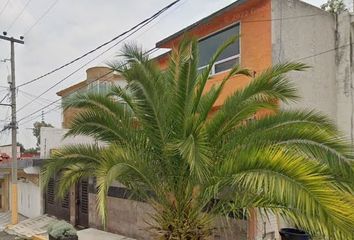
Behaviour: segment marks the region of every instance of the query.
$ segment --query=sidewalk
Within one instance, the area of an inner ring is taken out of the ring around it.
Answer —
[[[11,212],[0,212],[0,231],[3,231],[7,226],[11,224]],[[19,221],[22,221],[26,219],[27,218],[19,214]]]
[[[78,232],[79,240],[134,240],[134,239],[126,237],[119,235],[106,232],[91,228],[83,230],[79,231]]]
[[[9,234],[19,236],[25,238],[30,238],[34,236],[35,235],[40,235],[46,233],[49,225],[58,220],[52,217],[50,217],[46,215],[43,215],[38,217],[24,220],[17,224],[16,225],[8,226],[4,231]]]
[[[27,239],[37,239],[44,240],[48,239],[47,229],[50,224],[58,220],[55,218],[45,215],[34,218],[29,219],[21,218],[21,222],[15,225],[9,225],[10,221],[11,215],[10,213],[4,213],[0,215],[0,227],[3,227],[0,230],[0,240]],[[131,238],[126,237],[116,234],[106,232],[91,228],[78,231],[79,240],[136,240]]]
[[[77,232],[79,240],[136,240],[131,238],[125,237],[120,235],[107,232],[91,228],[89,228],[87,229],[81,230]],[[48,239],[48,235],[46,234],[44,234],[39,236],[35,236],[31,239],[38,240],[46,240]]]

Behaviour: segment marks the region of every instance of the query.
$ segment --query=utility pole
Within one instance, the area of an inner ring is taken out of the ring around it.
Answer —
[[[10,42],[11,46],[11,81],[10,83],[11,99],[12,119],[9,127],[12,129],[12,157],[11,180],[11,224],[18,224],[18,203],[17,182],[17,132],[16,109],[16,94],[15,71],[15,50],[14,43],[24,44],[23,38],[21,35],[20,39],[16,39],[12,37],[6,37],[7,33],[4,31],[2,37],[0,34],[0,39]]]

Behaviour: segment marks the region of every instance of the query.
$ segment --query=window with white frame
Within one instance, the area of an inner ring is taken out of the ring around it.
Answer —
[[[200,40],[198,44],[199,46],[199,60],[198,69],[201,70],[205,68],[219,47],[232,37],[240,34],[240,24],[238,23],[225,29],[211,35],[205,38]],[[219,57],[213,66],[211,74],[215,74],[226,71],[230,69],[234,66],[240,62],[240,41],[239,39],[232,44],[227,48],[224,51]]]
[[[109,81],[94,81],[88,85],[88,87],[87,92],[91,93],[95,93],[106,94],[108,93],[112,85],[113,84]]]

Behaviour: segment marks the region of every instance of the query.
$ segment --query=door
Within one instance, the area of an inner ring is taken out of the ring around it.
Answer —
[[[78,225],[85,228],[88,227],[88,210],[89,205],[88,200],[88,179],[83,179],[79,181],[77,189],[78,194],[77,195],[78,199],[77,200],[77,211],[78,215],[77,220],[77,225]]]
[[[65,197],[62,199],[58,198],[55,193],[57,189],[57,183],[55,178],[51,178],[49,181],[47,189],[45,193],[45,213],[52,215],[60,219],[67,220],[65,221],[70,221],[70,210],[69,193],[67,193]]]
[[[41,215],[41,204],[40,197],[41,195],[39,186],[35,184],[30,181],[25,182],[23,181],[18,181],[18,212],[26,217],[31,218],[33,218]]]

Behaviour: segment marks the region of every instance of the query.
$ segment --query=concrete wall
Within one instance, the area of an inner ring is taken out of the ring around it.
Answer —
[[[283,105],[284,108],[299,108],[314,109],[326,113],[334,120],[336,120],[336,84],[335,79],[336,75],[335,58],[335,29],[336,25],[334,16],[320,9],[298,0],[272,0],[272,20],[272,38],[272,60],[273,64],[288,61],[299,61],[307,64],[312,67],[305,72],[290,74],[289,78],[293,79],[301,97],[299,102],[287,106]]]
[[[30,181],[23,180],[25,181],[19,181],[18,184],[18,207],[19,213],[27,217],[31,218],[40,216],[42,214],[41,209],[42,211],[41,202],[42,197],[40,187]]]
[[[149,213],[153,212],[152,208],[148,204],[141,202],[125,199],[112,197],[108,197],[108,207],[107,230],[111,232],[118,233],[126,236],[131,237],[138,239],[152,239],[152,238],[145,229],[148,227],[146,222]],[[101,220],[97,213],[96,208],[96,194],[89,193],[89,226],[97,228],[102,229]]]
[[[354,106],[353,83],[353,78],[354,74],[353,69],[353,40],[354,35],[353,20],[353,16],[349,13],[346,12],[338,16],[337,31],[336,58],[337,72],[336,70],[337,96],[337,123],[340,128],[347,136],[353,143],[354,139],[354,128],[353,130],[354,122]]]
[[[67,132],[69,130],[65,129],[42,127],[40,133],[41,140],[40,149],[40,158],[49,158],[51,150],[55,149],[59,149],[59,148],[67,145],[82,144],[94,144],[95,142],[93,138],[88,137],[84,136],[80,136],[64,138],[64,136]]]
[[[336,24],[334,16],[318,8],[298,0],[272,0],[272,61],[273,65],[278,63],[289,62],[301,62],[310,66],[311,68],[303,72],[290,73],[288,77],[293,80],[296,87],[301,98],[298,102],[287,105],[281,104],[282,109],[315,109],[326,114],[335,121],[337,120],[336,75],[335,46],[336,40]],[[258,214],[257,223],[257,239],[262,239],[265,232],[266,234],[265,239],[280,239],[278,229],[285,226],[283,220],[275,215],[271,215],[262,218],[262,214]]]
[[[146,223],[152,221],[150,216],[153,212],[152,207],[146,203],[132,200],[112,197],[108,197],[108,209],[107,230],[111,232],[117,233],[140,240],[150,240],[154,239],[147,229],[151,226]],[[247,240],[247,222],[242,220],[228,219],[220,217],[216,221],[215,234],[213,239],[218,240]],[[101,220],[96,211],[96,194],[89,193],[89,223],[90,227],[94,227],[102,230]]]

